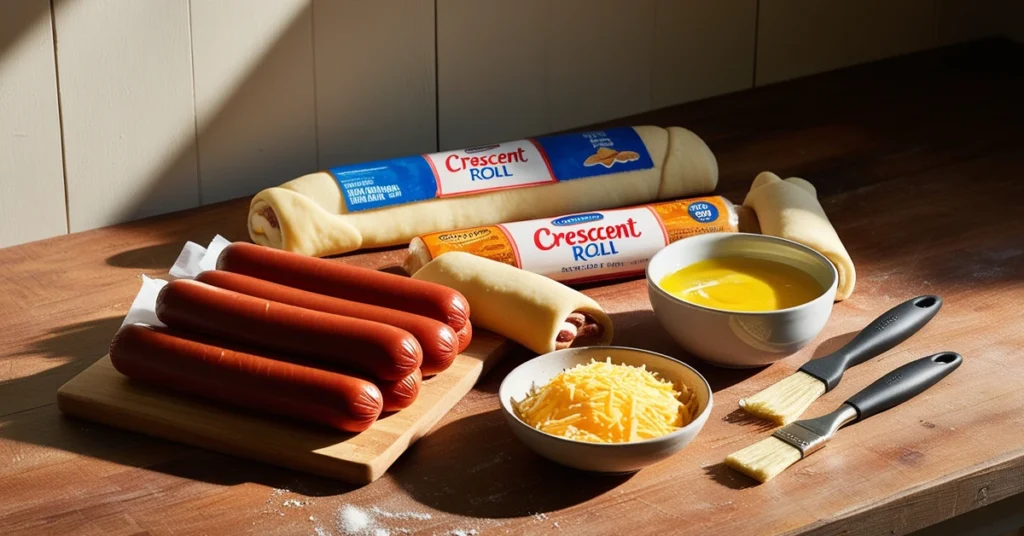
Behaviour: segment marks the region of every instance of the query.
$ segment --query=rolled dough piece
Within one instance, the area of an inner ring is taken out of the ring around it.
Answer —
[[[818,201],[815,188],[806,180],[794,177],[783,180],[772,172],[762,172],[756,177],[744,202],[744,206],[751,207],[756,214],[762,234],[776,236],[792,240],[814,249],[829,259],[836,268],[839,276],[836,301],[843,301],[853,293],[856,279],[855,267],[847,251]]]
[[[413,278],[433,282],[450,287],[462,293],[470,303],[471,322],[477,327],[481,327],[509,338],[538,353],[555,351],[559,332],[572,313],[580,313],[596,321],[600,328],[599,335],[577,339],[579,345],[609,344],[613,336],[613,326],[609,317],[594,300],[577,291],[541,275],[525,271],[509,265],[463,252],[448,252],[434,259],[414,274]]]
[[[330,256],[360,249],[404,244],[421,234],[585,211],[626,206],[711,192],[716,186],[718,177],[717,161],[706,144],[690,131],[677,127],[634,126],[650,155],[655,167],[575,180],[454,197],[440,198],[364,211],[349,213],[337,181],[331,173],[324,171],[303,176],[279,186],[260,191],[251,202],[248,217],[248,228],[251,239],[258,244],[314,256]]]

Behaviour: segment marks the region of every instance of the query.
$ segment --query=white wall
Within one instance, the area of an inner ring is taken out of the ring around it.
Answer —
[[[242,192],[268,187],[281,182],[281,177],[295,176],[317,167],[317,159],[312,10],[306,0],[217,0],[190,2],[192,60],[197,138],[199,203],[212,203],[236,197]]]
[[[71,233],[146,216],[196,206],[199,200],[189,15],[188,0],[125,2],[118,0],[57,0],[54,4],[54,28],[62,124],[68,222]]]
[[[614,0],[531,0],[512,3],[505,0],[438,0],[437,36],[438,66],[439,145],[443,150],[565,129],[751,87],[753,70],[756,0],[742,0],[714,3],[703,0],[633,0],[625,10],[623,2]]]
[[[0,22],[0,246],[35,240],[66,233],[67,227],[54,51],[48,0],[31,0],[4,5]]]
[[[479,144],[575,127],[885,57],[1000,33],[1024,38],[1024,2],[1003,0],[576,0],[148,0],[8,0],[0,17],[0,247],[244,196],[296,176],[335,164]]]

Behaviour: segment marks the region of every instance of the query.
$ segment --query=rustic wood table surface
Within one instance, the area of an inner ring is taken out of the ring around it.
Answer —
[[[623,533],[766,534],[790,532],[903,534],[1024,492],[1024,106],[1024,49],[1004,42],[987,42],[920,54],[667,109],[615,123],[683,125],[699,133],[717,154],[721,169],[720,193],[740,202],[757,171],[809,178],[818,188],[824,206],[858,266],[859,281],[853,298],[836,306],[826,330],[807,349],[767,369],[719,371],[686,355],[653,323],[642,279],[586,289],[614,314],[620,344],[644,346],[675,355],[704,371],[715,389],[716,405],[708,425],[693,444],[672,459],[631,476],[605,477],[574,472],[542,460],[514,439],[498,412],[496,389],[506,372],[529,356],[523,350],[506,357],[435,429],[400,458],[385,477],[362,488],[61,416],[54,402],[57,388],[102,356],[139,286],[140,274],[163,275],[186,240],[204,243],[217,233],[245,240],[246,199],[0,250],[0,533],[224,533],[341,534],[337,514],[349,504],[360,508],[391,534]],[[907,404],[841,432],[827,448],[761,487],[720,465],[725,455],[765,436],[769,430],[740,416],[736,401],[788,375],[804,361],[834,349],[882,311],[913,295],[941,294],[946,306],[922,332],[891,352],[860,367],[809,412],[824,412],[892,367],[943,349],[963,353],[965,365],[943,382]],[[376,267],[399,264],[401,250],[352,255],[345,260]]]

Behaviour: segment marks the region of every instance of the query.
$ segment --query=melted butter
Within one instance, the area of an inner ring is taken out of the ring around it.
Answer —
[[[812,301],[824,292],[822,286],[809,274],[785,263],[764,259],[734,256],[709,259],[696,262],[664,277],[659,283],[660,287],[671,294],[688,302],[711,308],[733,311],[753,312],[770,311],[789,308]]]

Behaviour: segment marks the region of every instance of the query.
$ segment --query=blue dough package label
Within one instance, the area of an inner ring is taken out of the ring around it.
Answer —
[[[339,183],[349,213],[439,198],[534,186],[653,168],[654,164],[641,138],[633,128],[623,127],[597,131],[541,137],[444,152],[335,167],[329,170]]]

